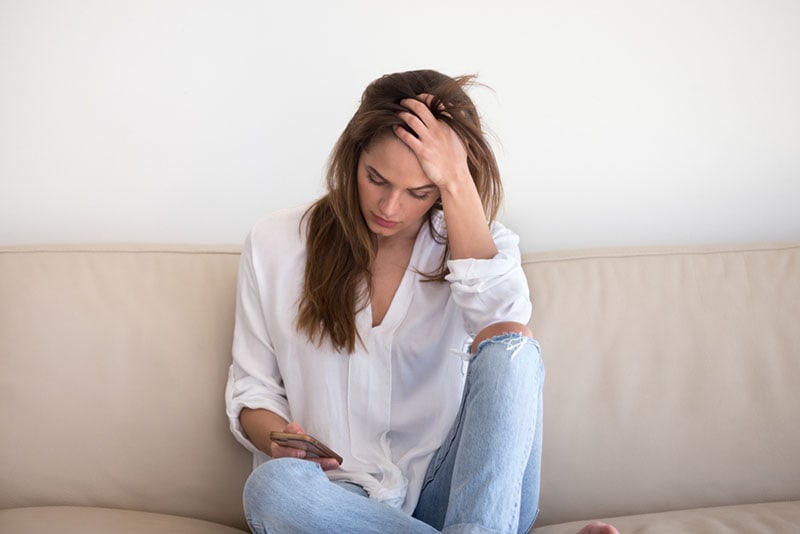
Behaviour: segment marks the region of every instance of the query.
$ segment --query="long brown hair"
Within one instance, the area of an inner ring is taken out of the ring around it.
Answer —
[[[360,105],[336,143],[330,156],[327,172],[328,193],[315,202],[304,215],[307,225],[307,256],[303,291],[300,299],[297,328],[319,344],[327,337],[337,351],[353,352],[359,336],[356,325],[356,314],[368,304],[371,291],[371,270],[376,253],[375,242],[360,211],[357,182],[357,170],[361,153],[378,140],[393,133],[392,128],[396,125],[407,128],[397,112],[409,110],[399,103],[403,99],[430,93],[434,97],[430,107],[435,117],[452,127],[466,147],[469,169],[477,188],[489,221],[494,221],[502,201],[502,186],[495,156],[485,137],[477,110],[465,91],[466,87],[474,83],[474,76],[450,77],[432,70],[419,70],[385,75],[371,83],[364,91]],[[447,271],[447,247],[436,272],[423,274],[430,281],[443,281]],[[439,202],[427,213],[428,227],[435,237],[446,245],[446,236],[437,235],[432,223],[433,210],[442,209]]]

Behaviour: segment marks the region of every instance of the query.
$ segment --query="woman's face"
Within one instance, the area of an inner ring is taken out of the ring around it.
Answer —
[[[413,152],[400,140],[392,134],[375,141],[369,149],[362,152],[358,162],[357,181],[360,208],[369,229],[378,239],[401,238],[414,239],[428,212],[439,197],[439,190],[426,176]]]

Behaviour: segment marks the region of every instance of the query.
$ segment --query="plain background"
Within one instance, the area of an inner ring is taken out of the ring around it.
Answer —
[[[383,73],[429,67],[451,74],[475,73],[492,89],[476,89],[472,94],[483,114],[504,175],[507,198],[501,219],[520,234],[522,250],[800,239],[800,3],[795,0],[722,0],[408,1],[400,2],[307,0],[303,2],[168,0],[0,0],[0,244],[126,242],[195,243],[240,243],[253,223],[266,212],[311,201],[321,192],[328,151],[354,111],[364,86]]]

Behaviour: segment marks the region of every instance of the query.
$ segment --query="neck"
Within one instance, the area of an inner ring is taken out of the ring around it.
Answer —
[[[424,223],[423,219],[419,224],[409,228],[400,233],[388,236],[382,236],[377,234],[373,234],[373,240],[378,250],[384,248],[391,249],[401,247],[413,247],[418,234]]]

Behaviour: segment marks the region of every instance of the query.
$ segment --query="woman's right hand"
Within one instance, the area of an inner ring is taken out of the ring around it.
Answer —
[[[288,457],[305,459],[312,462],[319,464],[324,471],[334,470],[339,468],[339,463],[334,458],[326,458],[308,457],[305,450],[293,447],[284,446],[272,441],[270,447],[270,456],[273,458]],[[287,433],[302,434],[306,433],[301,424],[297,422],[291,422],[281,431]]]

